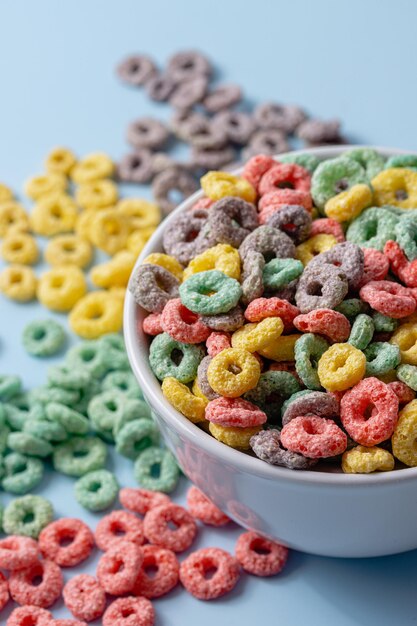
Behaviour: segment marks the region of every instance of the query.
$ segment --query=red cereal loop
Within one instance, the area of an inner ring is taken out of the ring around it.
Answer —
[[[108,607],[103,616],[102,626],[153,626],[155,619],[154,609],[150,601],[143,597],[136,597],[131,596],[124,598],[120,598],[116,600]]]
[[[247,320],[251,322],[258,322],[268,317],[280,317],[284,325],[284,330],[288,332],[294,329],[293,320],[300,314],[300,310],[286,300],[275,297],[269,298],[258,298],[253,300],[247,307],[244,313]]]
[[[208,600],[217,598],[229,592],[235,587],[240,575],[240,567],[238,561],[230,553],[218,548],[205,548],[194,552],[181,563],[180,568],[180,580],[186,590],[194,596],[202,600]],[[207,574],[215,570],[213,575],[209,578]]]
[[[310,233],[310,237],[320,234],[328,234],[334,236],[339,243],[343,243],[345,241],[345,237],[344,232],[340,223],[333,219],[329,218],[322,218],[313,220],[311,227]]]
[[[98,582],[93,576],[86,574],[81,574],[74,577],[67,582],[63,590],[63,597],[65,605],[77,619],[84,620],[87,622],[97,619],[103,615],[106,605],[106,594]]]
[[[149,334],[147,335],[155,336],[163,332],[161,324],[161,313],[151,313],[145,317],[142,323],[142,328],[144,333]]]
[[[363,248],[364,258],[364,271],[359,286],[362,287],[372,281],[377,281],[384,280],[388,273],[389,269],[389,261],[385,255],[378,250],[371,248]]]
[[[415,391],[410,388],[409,386],[399,380],[388,383],[388,387],[396,394],[401,405],[406,404],[410,402],[415,399],[416,395]]]
[[[6,626],[48,626],[52,620],[52,615],[49,611],[33,605],[26,605],[14,609],[10,615],[6,623]]]
[[[173,503],[151,509],[145,516],[144,521],[144,533],[149,542],[176,552],[181,552],[189,548],[193,541],[196,535],[197,529],[196,523],[188,511],[182,507]],[[177,528],[172,530],[168,524],[173,523]]]
[[[187,493],[187,506],[192,516],[197,519],[206,524],[218,527],[225,525],[231,521],[229,517],[225,514],[202,492],[195,486],[191,486]]]
[[[246,179],[255,189],[257,192],[260,181],[263,176],[270,168],[276,164],[276,161],[270,156],[259,154],[249,159],[245,165],[243,169],[242,177]]]
[[[79,519],[71,518],[61,518],[47,525],[41,532],[39,536],[39,547],[43,555],[47,558],[53,561],[62,567],[72,567],[87,559],[90,555],[94,546],[94,538],[93,534],[87,525]]]
[[[87,626],[87,623],[84,621],[69,619],[63,618],[65,619],[53,619],[46,625],[44,626]]]
[[[10,570],[23,569],[38,561],[39,554],[39,550],[37,542],[35,540],[28,537],[13,535],[12,535],[0,540],[0,568]]]
[[[121,489],[119,492],[119,500],[123,507],[138,514],[144,515],[153,508],[170,503],[170,499],[165,493],[138,488],[126,488]]]
[[[336,424],[333,420],[309,415],[305,416],[299,416],[293,419],[287,424],[283,428],[281,432],[281,439],[282,445],[290,451],[299,453],[308,458],[326,458],[341,454],[346,450],[347,444],[347,439],[346,435]]]
[[[204,324],[198,315],[192,312],[184,306],[179,298],[175,298],[168,301],[163,310],[161,316],[161,324],[163,331],[167,333],[174,339],[183,343],[192,344],[200,343],[206,341],[212,330]]]
[[[190,209],[192,211],[202,209],[209,209],[212,205],[215,202],[212,199],[204,196],[195,202]]]
[[[225,332],[219,331],[212,331],[206,341],[206,345],[207,351],[209,356],[213,357],[221,352],[226,349],[231,348],[230,334]]]
[[[391,272],[399,277],[402,282],[409,287],[413,288],[417,287],[417,260],[409,262],[405,254],[396,241],[387,241],[384,247],[384,252],[390,263]]]
[[[277,163],[266,172],[261,179],[258,188],[258,193],[262,196],[277,189],[288,188],[306,193],[310,192],[311,184],[311,175],[305,168],[295,163]]]
[[[38,562],[24,569],[12,571],[9,580],[9,586],[10,594],[13,600],[21,605],[29,604],[38,606],[42,608],[48,608],[60,597],[63,586],[63,579],[60,567],[55,562],[45,559]]]
[[[368,283],[360,289],[360,295],[361,299],[368,303],[375,310],[394,319],[399,319],[407,316],[414,312],[416,306],[416,302],[409,290],[397,283],[390,281],[381,280],[379,281],[372,281]]]
[[[275,212],[285,205],[300,205],[310,212],[312,211],[312,201],[310,193],[305,192],[292,189],[278,189],[263,195],[258,204],[259,216],[259,220],[260,224],[265,224]]]
[[[144,541],[143,526],[143,521],[133,514],[122,510],[117,510],[103,517],[99,522],[96,528],[94,536],[97,545],[100,550],[106,551],[114,544],[121,541],[130,541],[138,545],[142,545]]]
[[[170,591],[177,585],[179,578],[179,564],[176,556],[173,551],[153,545],[148,544],[142,547],[144,559],[133,590],[133,595],[143,596],[149,599],[160,597],[166,594]]]
[[[140,547],[136,544],[126,541],[118,542],[107,550],[99,560],[96,573],[100,584],[105,592],[116,596],[123,595],[132,591],[143,561],[143,553]]]
[[[350,390],[346,392],[341,401],[340,408],[340,418],[344,427],[352,439],[361,445],[368,446],[374,446],[391,437],[398,419],[398,409],[399,401],[395,391],[386,384],[373,376],[362,380]]]
[[[7,603],[9,599],[9,589],[8,582],[5,576],[1,571],[0,574],[0,611],[2,610]]]
[[[257,576],[271,576],[280,572],[285,565],[288,557],[288,548],[280,544],[263,537],[252,531],[248,531],[241,534],[236,542],[235,553],[237,559],[244,570]]]
[[[351,328],[348,320],[343,314],[333,310],[324,308],[322,309],[316,309],[308,313],[299,315],[293,320],[295,328],[305,333],[314,333],[324,335],[334,342],[345,342],[349,337]]]
[[[209,402],[205,410],[205,418],[211,422],[218,424],[225,427],[234,427],[249,428],[263,424],[267,421],[267,415],[257,406],[242,398],[233,398],[219,397]]]

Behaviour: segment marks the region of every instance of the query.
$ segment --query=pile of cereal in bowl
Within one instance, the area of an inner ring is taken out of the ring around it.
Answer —
[[[144,258],[131,277],[129,287],[136,303],[149,314],[143,320],[143,332],[152,337],[148,353],[151,370],[162,383],[162,392],[174,408],[225,445],[253,454],[270,464],[296,469],[335,467],[347,473],[367,473],[417,465],[417,399],[417,214],[417,155],[398,155],[387,159],[371,148],[354,148],[334,158],[322,160],[308,152],[274,158],[262,154],[250,158],[239,176],[212,170],[200,179],[204,195],[188,210],[179,211],[163,228],[163,252],[154,252]]]

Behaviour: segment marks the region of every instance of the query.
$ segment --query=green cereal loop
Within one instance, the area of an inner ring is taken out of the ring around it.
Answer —
[[[119,391],[128,397],[143,400],[143,395],[134,375],[131,371],[114,371],[108,373],[102,381],[102,391]]]
[[[24,424],[23,431],[32,435],[38,436],[50,442],[59,442],[64,441],[67,437],[67,431],[57,422],[50,421],[46,419],[28,419]]]
[[[289,154],[285,156],[280,156],[278,160],[283,163],[294,163],[301,166],[306,169],[312,174],[320,163],[320,159],[314,155],[308,154],[301,154],[295,155]]]
[[[396,372],[398,380],[399,380],[407,385],[416,392],[417,390],[417,367],[412,365],[402,364],[397,368]]]
[[[33,356],[44,357],[54,355],[61,349],[65,342],[66,336],[64,329],[59,323],[52,319],[36,320],[28,324],[24,329],[22,337],[22,342],[26,352]]]
[[[143,451],[136,460],[134,466],[134,476],[139,485],[146,489],[168,493],[172,492],[175,488],[178,482],[180,474],[180,470],[172,453],[168,450],[157,447],[150,447]]]
[[[53,449],[49,442],[39,437],[26,432],[11,432],[8,437],[7,442],[7,447],[16,452],[30,456],[45,458],[51,454]]]
[[[155,423],[149,419],[144,418],[140,419],[136,419],[125,424],[116,437],[116,450],[121,455],[134,460],[148,447],[155,446],[159,443],[160,435],[159,431]]]
[[[375,328],[373,320],[369,315],[363,314],[359,314],[356,318],[351,328],[351,331],[347,342],[359,350],[364,350],[372,340],[374,334]]]
[[[30,390],[30,399],[31,403],[36,403],[44,406],[51,402],[55,402],[69,406],[73,406],[79,399],[79,392],[73,390],[69,390],[54,386],[44,386],[46,385]]]
[[[184,306],[195,313],[206,315],[213,315],[227,312],[235,306],[236,306],[242,294],[242,289],[238,281],[230,277],[218,270],[210,270],[197,273],[191,276],[180,285],[179,290],[180,297]]]
[[[387,342],[375,342],[371,344],[363,351],[366,358],[366,376],[377,376],[385,374],[396,368],[401,363],[401,356],[399,347]]]
[[[396,240],[395,228],[399,218],[386,208],[380,207],[371,207],[362,212],[360,216],[353,221],[349,226],[345,236],[347,240],[361,246],[368,248],[373,248],[382,251],[387,240]]]
[[[51,503],[43,497],[35,495],[26,495],[12,501],[4,510],[3,523],[3,529],[6,534],[18,535],[22,535],[37,539],[42,529],[52,522],[54,514],[53,508]]]
[[[123,336],[116,333],[111,333],[100,338],[99,342],[105,349],[108,359],[109,369],[116,371],[130,371],[130,366],[125,347]]]
[[[117,496],[119,489],[119,485],[115,476],[107,470],[102,469],[89,472],[80,478],[75,484],[75,497],[78,503],[86,509],[93,512],[101,511],[110,507],[114,502]]]
[[[136,419],[145,419],[150,420],[152,419],[151,410],[145,401],[141,400],[133,399],[128,399],[130,409],[124,411],[121,415],[117,417],[113,427],[113,434],[115,439],[119,432],[127,423],[128,423]]]
[[[0,455],[4,453],[6,451],[7,447],[7,443],[8,437],[10,433],[10,428],[6,425],[4,425],[0,430]]]
[[[311,191],[314,203],[318,208],[323,209],[326,203],[329,199],[343,191],[345,191],[358,184],[364,184],[369,185],[369,180],[363,167],[353,159],[344,157],[332,158],[320,163],[312,176],[311,187]]]
[[[71,367],[75,369],[86,368],[94,378],[101,378],[109,369],[108,358],[106,352],[106,346],[96,340],[97,341],[84,341],[74,346],[67,352],[66,359],[66,363]]]
[[[308,394],[311,393],[311,389],[303,389],[303,390],[296,392],[290,396],[287,400],[285,400],[281,408],[281,416],[283,416],[289,405],[294,401],[298,399],[298,398]]]
[[[78,390],[86,388],[90,383],[92,379],[90,372],[84,367],[76,369],[68,364],[63,363],[49,368],[48,371],[48,383],[52,386],[61,387],[65,389],[78,391]]]
[[[296,393],[300,390],[300,385],[294,375],[289,372],[283,371],[275,371],[271,370],[261,374],[257,386],[244,395],[244,399],[260,407],[267,415],[269,420],[276,422],[280,415],[280,411],[283,400]]]
[[[6,402],[21,391],[21,380],[18,376],[10,375],[0,375],[0,402]]]
[[[130,421],[141,416],[142,402],[138,400],[129,399],[122,393],[115,391],[106,391],[95,396],[90,402],[88,408],[88,413],[93,429],[106,440],[110,442],[114,442],[114,428],[117,423]]]
[[[71,407],[75,410],[84,415],[87,415],[88,406],[90,402],[93,397],[101,392],[101,384],[99,380],[95,378],[91,378],[90,384],[85,388],[79,390],[79,397],[76,403]]]
[[[44,472],[44,467],[43,463],[40,459],[28,457],[16,452],[11,452],[4,459],[5,475],[1,481],[1,485],[4,491],[18,495],[23,495],[29,492],[37,486],[42,480]]]
[[[374,324],[376,332],[393,332],[397,328],[399,323],[398,320],[386,316],[381,313],[375,311],[372,313],[372,317]]]
[[[299,338],[295,343],[294,349],[296,370],[298,375],[306,387],[311,390],[322,390],[317,371],[318,362],[325,351],[329,348],[329,344],[324,338],[312,333],[306,333]]]
[[[196,378],[198,366],[204,355],[203,350],[196,345],[183,343],[175,340],[167,333],[161,333],[154,338],[150,346],[149,357],[150,366],[158,380],[163,380],[167,377],[173,377],[183,383],[188,383]],[[174,360],[172,355],[179,351],[183,355],[178,365]]]
[[[405,154],[407,155],[400,155],[392,156],[386,161],[385,165],[385,169],[394,168],[406,168],[414,170],[412,171],[417,171],[417,155]]]
[[[98,437],[73,437],[72,439],[56,446],[53,452],[53,465],[56,470],[62,473],[70,476],[79,477],[87,473],[95,470],[102,469],[105,465],[107,457],[107,447]]]
[[[367,304],[358,298],[350,298],[341,302],[335,309],[337,311],[343,314],[351,321],[359,314],[368,311],[369,307]]]
[[[31,414],[30,410],[26,410],[20,409],[15,406],[8,403],[4,404],[4,408],[6,416],[6,421],[9,427],[13,430],[22,430],[26,421],[30,418]]]
[[[33,401],[32,403],[30,393],[22,391],[15,395],[7,401],[7,403],[25,411],[29,411],[33,405]]]
[[[343,153],[342,156],[354,160],[362,166],[366,172],[369,180],[372,180],[378,173],[384,169],[385,163],[385,159],[376,151],[370,148],[356,148]]]
[[[298,260],[289,258],[285,259],[279,258],[275,258],[270,261],[264,266],[263,273],[263,283],[265,288],[274,290],[283,288],[289,283],[300,276],[304,269],[303,263]]]
[[[398,222],[395,229],[396,238],[397,242],[404,252],[410,262],[417,259],[417,223],[416,219],[404,216]]]
[[[48,419],[61,425],[68,434],[80,435],[85,434],[89,431],[89,420],[80,413],[62,404],[53,402],[46,405],[45,410]]]

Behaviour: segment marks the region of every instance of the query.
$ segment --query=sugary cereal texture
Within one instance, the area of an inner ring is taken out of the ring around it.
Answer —
[[[230,518],[226,515],[204,494],[195,485],[189,488],[187,495],[187,505],[190,512],[195,518],[203,522],[203,523],[218,527],[218,526],[222,526],[230,522]]]
[[[193,518],[187,510],[180,506],[175,504],[168,504],[153,508],[146,513],[144,521],[144,533],[149,542],[176,552],[181,552],[190,547],[197,533],[197,527]],[[175,530],[171,530],[170,523],[175,525]]]
[[[180,580],[186,590],[194,596],[201,600],[209,600],[217,598],[231,591],[237,583],[240,575],[240,567],[238,561],[227,552],[218,548],[204,548],[192,553],[182,562],[180,568]],[[214,570],[214,574],[209,578],[206,572]]]
[[[155,617],[153,606],[149,600],[143,597],[128,596],[123,598],[119,598],[112,602],[103,615],[103,626],[116,626],[125,623],[129,619],[132,624],[137,624],[140,626],[153,626]]]
[[[245,571],[258,576],[271,576],[279,573],[285,566],[288,556],[288,549],[284,546],[269,540],[251,531],[240,534],[236,544],[235,551],[236,557]]]
[[[105,592],[95,578],[87,574],[80,574],[70,579],[66,584],[63,590],[63,597],[66,606],[76,618],[88,622],[98,619],[103,615],[106,605],[106,596]]]

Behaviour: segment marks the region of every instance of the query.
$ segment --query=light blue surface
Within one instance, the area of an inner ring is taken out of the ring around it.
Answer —
[[[113,3],[94,0],[71,2],[10,2],[0,1],[0,180],[9,183],[19,194],[26,176],[42,170],[43,157],[55,144],[70,145],[78,154],[99,150],[108,151],[116,160],[125,150],[124,135],[126,124],[137,115],[152,114],[169,117],[168,106],[151,104],[141,91],[128,89],[117,82],[113,71],[115,63],[131,51],[146,51],[161,62],[176,49],[198,47],[210,54],[221,70],[220,78],[242,84],[250,100],[272,99],[303,104],[312,114],[325,118],[340,116],[346,132],[356,141],[416,150],[417,146],[416,102],[417,4],[411,1],[298,2],[245,2],[212,0],[205,3],[187,0],[139,2],[123,0]],[[289,626],[329,624],[340,626],[407,626],[415,623],[415,579],[417,552],[387,558],[355,561],[327,559],[292,553],[288,567],[280,577],[262,581],[245,575],[231,596],[213,603],[201,603],[179,589],[155,603],[158,626],[248,625],[267,623]],[[28,320],[49,314],[38,305],[19,306],[0,299],[0,371],[19,372],[28,386],[40,384],[45,380],[46,364],[25,355],[20,342],[21,331]],[[44,482],[41,492],[53,500],[58,515],[85,515],[72,498],[72,480],[52,474]],[[220,545],[231,551],[239,530],[232,528],[217,532],[204,529],[196,545]],[[117,458],[117,471],[122,484],[133,485],[130,462]],[[67,614],[60,604],[55,611],[60,618]],[[147,195],[149,191],[135,188],[131,193]],[[177,499],[183,502],[185,479]],[[92,569],[95,562],[87,562],[81,571]],[[86,516],[94,527],[98,516]]]

